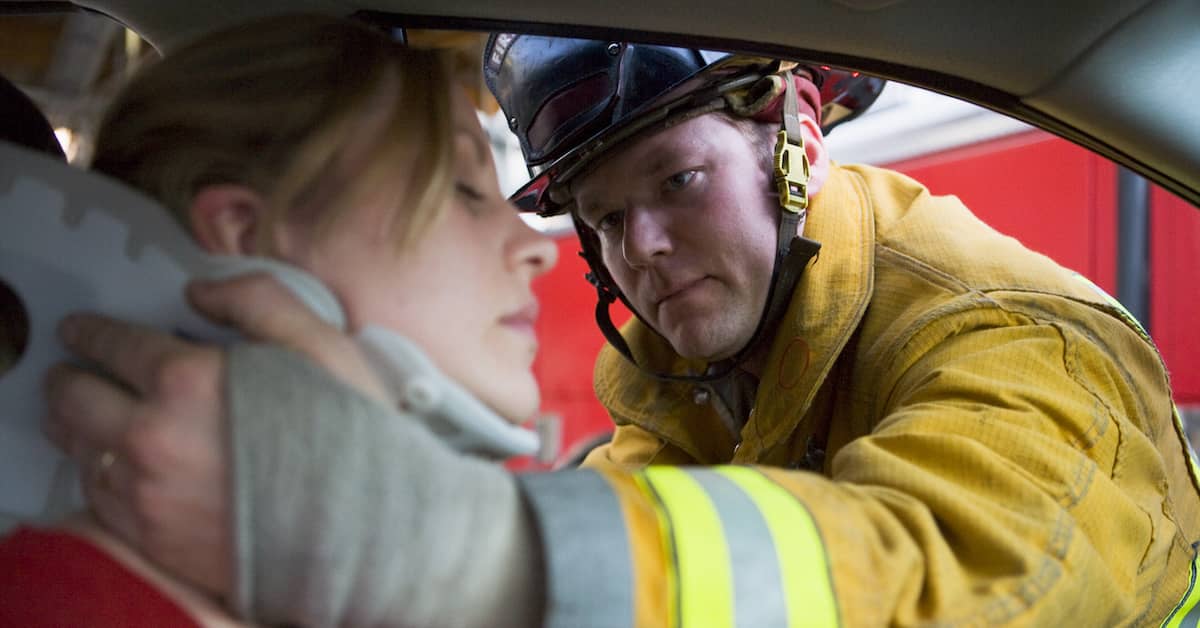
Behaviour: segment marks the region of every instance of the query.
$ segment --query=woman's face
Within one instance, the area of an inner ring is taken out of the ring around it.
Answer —
[[[399,248],[390,221],[396,210],[383,193],[381,201],[356,206],[323,237],[313,238],[310,228],[285,227],[282,256],[319,277],[333,290],[345,308],[352,330],[371,324],[394,329],[418,343],[447,375],[452,377],[507,419],[520,422],[533,416],[539,405],[539,391],[531,369],[537,346],[534,325],[539,305],[531,289],[531,279],[549,270],[556,262],[557,248],[551,239],[527,226],[499,190],[487,140],[465,95],[456,89],[452,96],[455,152],[452,170],[454,187],[447,206],[413,245]]]

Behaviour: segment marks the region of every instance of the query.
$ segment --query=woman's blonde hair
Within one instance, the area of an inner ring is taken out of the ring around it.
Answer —
[[[444,53],[404,48],[376,29],[349,20],[317,15],[294,15],[267,18],[212,34],[173,52],[135,77],[110,106],[98,132],[93,168],[130,183],[165,204],[187,228],[187,208],[200,188],[213,184],[243,184],[266,198],[269,212],[257,231],[259,251],[272,248],[271,228],[280,218],[312,215],[319,233],[326,230],[351,206],[389,190],[404,190],[404,198],[396,198],[392,226],[402,244],[412,240],[432,221],[449,196],[453,153],[448,67]],[[345,155],[362,140],[364,119],[373,119],[382,102],[387,109],[381,131],[372,137],[360,169],[352,172]],[[410,172],[398,172],[406,164],[412,164]]]

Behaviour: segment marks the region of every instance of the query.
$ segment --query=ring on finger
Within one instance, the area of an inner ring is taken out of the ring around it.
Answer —
[[[98,456],[96,464],[96,475],[98,483],[107,490],[112,488],[111,476],[112,472],[112,468],[117,459],[117,455],[112,449],[105,450]]]

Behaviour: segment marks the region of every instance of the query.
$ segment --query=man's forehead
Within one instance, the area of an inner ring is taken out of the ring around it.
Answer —
[[[596,162],[572,181],[570,192],[577,202],[590,200],[592,196],[602,197],[605,190],[612,189],[613,179],[619,180],[641,174],[654,174],[675,166],[678,161],[693,157],[699,157],[712,150],[720,150],[717,139],[708,130],[711,123],[723,124],[717,113],[711,113],[671,125],[632,139],[597,158]]]

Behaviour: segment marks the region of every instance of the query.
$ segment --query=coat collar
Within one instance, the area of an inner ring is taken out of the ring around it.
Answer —
[[[875,237],[874,218],[865,188],[856,175],[834,166],[825,186],[814,200],[805,229],[805,236],[822,243],[821,252],[802,277],[774,339],[758,387],[754,413],[742,432],[743,443],[738,458],[753,460],[785,439],[793,432],[812,404],[817,392],[864,315],[873,290]]]

